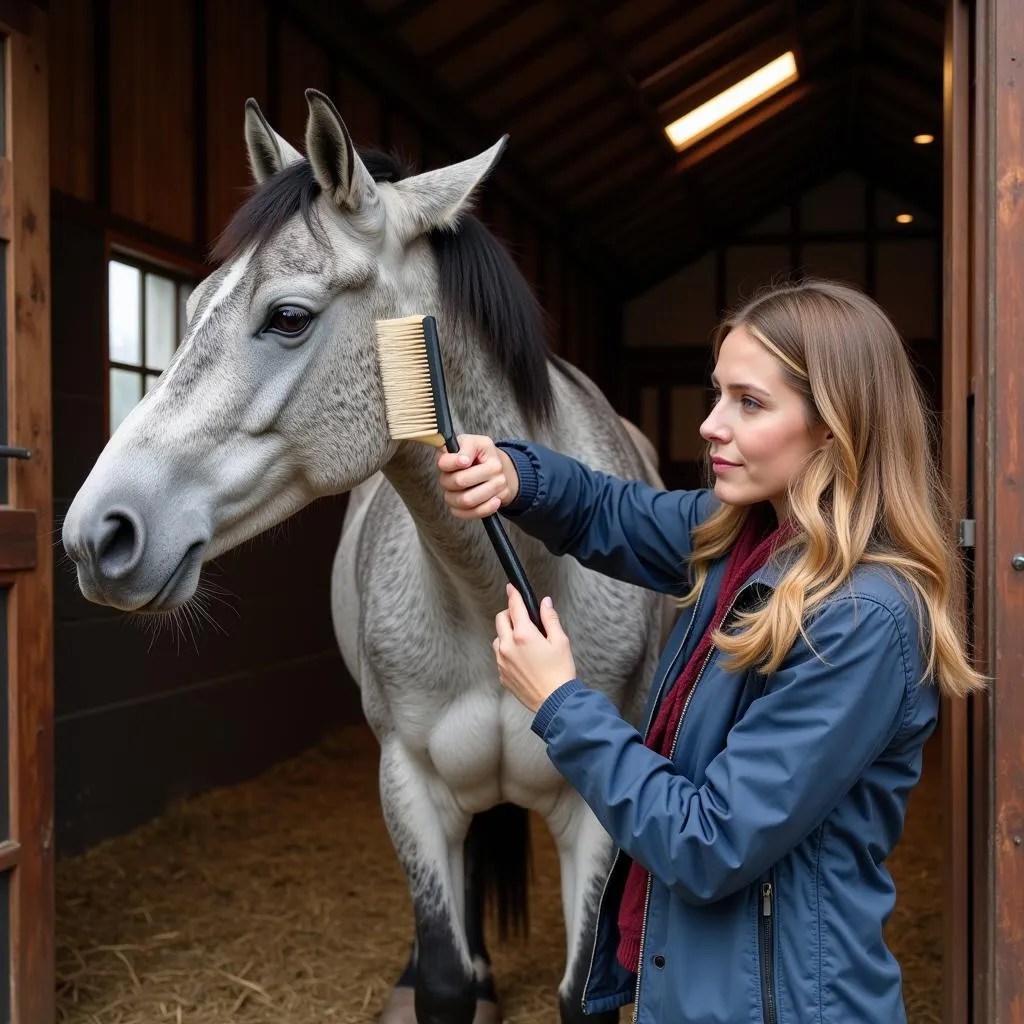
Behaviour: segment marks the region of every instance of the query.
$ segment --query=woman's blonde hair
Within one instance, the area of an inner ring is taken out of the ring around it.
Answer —
[[[798,534],[786,545],[787,567],[772,597],[762,609],[740,615],[736,632],[715,634],[716,645],[730,656],[731,666],[771,672],[779,667],[812,610],[843,584],[859,562],[887,566],[908,584],[917,599],[929,672],[946,696],[962,696],[983,686],[985,680],[970,666],[964,651],[963,569],[951,539],[952,523],[942,483],[932,452],[925,401],[898,332],[878,305],[857,289],[829,281],[808,280],[763,291],[723,321],[714,339],[715,358],[728,331],[741,326],[777,357],[787,383],[806,398],[810,423],[824,422],[832,437],[812,454],[789,488],[789,508]],[[691,567],[693,586],[684,603],[693,604],[705,584],[711,562],[729,552],[750,512],[750,506],[721,505],[695,532]]]

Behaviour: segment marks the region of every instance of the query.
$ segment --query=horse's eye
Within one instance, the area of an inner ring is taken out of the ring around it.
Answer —
[[[307,327],[312,318],[311,314],[303,308],[295,306],[283,306],[274,310],[269,321],[268,328],[272,331],[285,335],[291,336],[299,334]]]

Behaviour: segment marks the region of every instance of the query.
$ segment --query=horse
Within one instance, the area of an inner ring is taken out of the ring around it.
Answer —
[[[279,523],[320,497],[350,493],[332,574],[332,611],[342,658],[360,690],[363,713],[379,744],[379,790],[383,817],[408,883],[414,910],[409,956],[381,1020],[425,1024],[464,1024],[499,1019],[482,918],[496,904],[501,931],[525,928],[529,811],[542,816],[558,848],[567,958],[557,997],[562,1024],[583,1021],[582,991],[593,953],[597,905],[611,863],[612,843],[586,804],[555,771],[530,727],[530,714],[499,685],[493,655],[494,617],[505,604],[504,576],[480,524],[455,520],[442,500],[433,448],[389,437],[375,342],[374,321],[416,313],[436,315],[450,401],[457,431],[536,439],[617,476],[658,481],[618,416],[592,380],[548,349],[542,308],[504,247],[473,214],[473,201],[504,150],[507,136],[474,157],[412,175],[391,155],[356,148],[333,102],[318,90],[306,90],[305,156],[273,130],[254,99],[245,104],[244,135],[254,188],[213,247],[213,269],[187,299],[185,335],[167,369],[111,436],[70,506],[61,535],[85,598],[128,612],[162,615],[193,600],[204,563]],[[538,594],[551,594],[573,644],[580,676],[636,723],[658,653],[663,598],[556,557],[509,521],[509,532]],[[618,1020],[618,1010],[585,1018],[603,1024]]]

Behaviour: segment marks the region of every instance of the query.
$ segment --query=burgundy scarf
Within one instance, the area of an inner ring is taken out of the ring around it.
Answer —
[[[697,678],[712,646],[712,634],[721,627],[730,605],[746,580],[767,562],[773,551],[792,536],[793,527],[788,521],[765,535],[767,528],[764,518],[755,512],[749,516],[728,558],[724,577],[713,618],[692,655],[662,702],[645,742],[646,746],[669,758],[686,698]],[[618,919],[620,938],[617,957],[622,966],[636,974],[638,967],[648,871],[635,861],[630,866],[623,894]]]

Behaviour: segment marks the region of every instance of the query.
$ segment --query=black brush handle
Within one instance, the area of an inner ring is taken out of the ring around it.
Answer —
[[[521,595],[532,622],[543,635],[547,635],[540,617],[540,608],[535,594],[529,582],[517,553],[507,535],[501,522],[495,513],[484,518],[483,523],[491,542],[508,579]],[[457,443],[454,448],[449,446],[449,451],[458,451]]]
[[[539,604],[517,553],[496,513],[483,518],[483,524],[508,580],[521,595],[531,620],[543,636],[547,635],[541,621]],[[457,453],[460,448],[456,439],[446,392],[444,373],[435,318],[427,315],[424,319],[424,330],[438,430],[444,440],[446,448],[450,453]]]

